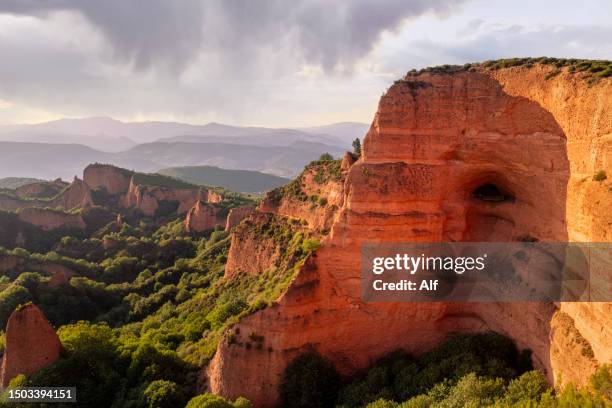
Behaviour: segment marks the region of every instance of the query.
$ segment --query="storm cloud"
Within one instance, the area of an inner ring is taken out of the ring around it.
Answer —
[[[288,47],[310,64],[319,64],[328,71],[340,64],[350,68],[353,62],[371,50],[382,31],[393,30],[406,18],[415,17],[429,11],[447,13],[460,2],[449,0],[356,0],[340,2],[331,2],[323,0],[298,0],[290,2],[279,0],[186,0],[178,1],[156,0],[3,0],[0,4],[0,12],[46,18],[51,12],[70,11],[79,13],[104,34],[113,47],[119,59],[132,63],[135,69],[141,70],[157,64],[181,70],[201,52],[227,56],[230,63],[240,59],[257,57],[257,49],[273,46],[282,49]]]
[[[610,26],[603,18],[606,13],[582,7],[578,12],[566,11],[561,0],[544,0],[537,5],[548,14],[530,13],[529,0],[518,0],[520,4],[474,0],[255,0],[0,0],[0,123],[30,122],[57,118],[107,115],[126,120],[170,120],[202,123],[213,121],[247,125],[306,126],[349,120],[370,122],[380,95],[392,81],[412,68],[438,64],[472,62],[491,58],[534,55],[610,58]],[[607,0],[586,0],[592,9],[611,8]]]

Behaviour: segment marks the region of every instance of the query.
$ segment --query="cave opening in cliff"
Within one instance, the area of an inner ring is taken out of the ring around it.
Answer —
[[[482,201],[499,203],[497,202],[513,202],[516,198],[511,194],[502,189],[495,184],[491,183],[486,183],[480,185],[473,191],[472,196],[477,199]]]

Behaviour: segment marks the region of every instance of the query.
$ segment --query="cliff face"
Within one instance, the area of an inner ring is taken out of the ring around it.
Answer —
[[[592,85],[563,73],[546,81],[547,68],[537,67],[491,71],[479,70],[448,75],[424,74],[395,83],[383,97],[364,143],[363,157],[349,168],[328,238],[275,305],[243,319],[237,327],[242,333],[256,333],[264,338],[263,351],[242,349],[223,340],[207,370],[209,389],[232,399],[243,394],[258,406],[272,406],[277,400],[277,391],[284,366],[301,351],[313,347],[330,359],[343,374],[353,374],[386,353],[400,348],[418,354],[440,343],[449,333],[491,330],[513,337],[518,347],[532,349],[534,365],[545,370],[550,379],[583,383],[597,364],[612,359],[611,304],[575,303],[558,305],[538,303],[365,303],[360,300],[360,244],[376,242],[515,241],[536,239],[542,241],[594,241],[608,239],[612,217],[608,207],[610,182],[597,183],[591,179],[595,170],[606,170],[610,175],[611,81],[606,79]],[[232,277],[231,253],[242,253],[242,259],[274,258],[266,242],[241,238],[239,228],[233,237],[225,275]],[[509,199],[495,203],[479,199],[476,191],[485,185],[493,185]],[[296,214],[282,205],[262,206],[260,210],[291,216]],[[256,274],[260,267],[243,262],[241,267]],[[592,350],[592,356],[581,349],[587,344]]]
[[[299,177],[286,186],[269,192],[258,208],[258,211],[273,213],[293,219],[303,220],[312,230],[327,231],[331,227],[334,217],[343,203],[344,198],[343,193],[344,178],[350,165],[345,164],[346,169],[342,170],[340,161],[319,161],[306,167]]]
[[[16,256],[12,255],[0,255],[0,274],[5,275],[13,279],[17,277],[23,272],[40,272],[41,274],[50,276],[49,285],[56,286],[69,282],[70,278],[77,274],[74,271],[60,264],[54,263],[40,263]]]
[[[227,215],[227,211],[223,208],[208,204],[198,200],[194,206],[188,211],[185,221],[185,229],[189,232],[200,232],[213,229],[217,226],[225,226]]]
[[[61,192],[66,186],[67,188],[67,184],[60,180],[62,179],[58,179],[52,182],[36,182],[24,185],[19,187],[14,190],[17,195],[21,197],[38,198],[50,198],[55,196]]]
[[[15,211],[23,207],[26,201],[18,197],[6,193],[0,192],[0,210],[7,211]]]
[[[85,182],[75,177],[72,183],[54,197],[50,199],[30,198],[25,198],[20,196],[4,194],[0,194],[0,210],[11,211],[15,211],[19,209],[38,207],[49,207],[53,208],[58,207],[68,210],[79,208],[85,208],[93,205],[93,202],[90,188]]]
[[[90,187],[94,189],[103,189],[108,193],[113,195],[118,194],[125,194],[128,190],[132,176],[132,172],[110,165],[98,164],[93,164],[86,167],[84,170],[83,178],[85,183]]]
[[[39,308],[31,303],[13,312],[8,321],[6,332],[6,346],[2,360],[1,379],[2,387],[6,387],[13,378],[20,374],[30,375],[58,360],[61,349],[61,344],[57,335]]]
[[[79,214],[73,214],[45,208],[36,208],[25,208],[19,212],[18,217],[20,220],[39,227],[44,230],[48,231],[60,228],[68,228],[85,229],[86,225],[81,215]]]
[[[247,205],[242,206],[230,209],[227,217],[225,227],[225,231],[229,231],[240,223],[244,219],[251,214],[254,210],[253,206]]]
[[[231,244],[225,268],[225,277],[230,278],[240,273],[260,274],[274,266],[280,259],[282,255],[281,251],[281,247],[272,237],[268,237],[260,233],[256,226],[266,224],[273,222],[274,216],[270,214],[255,212],[242,224],[236,228],[231,238]]]
[[[93,202],[90,187],[82,180],[75,177],[73,181],[67,189],[65,190],[52,201],[52,206],[59,207],[69,210],[77,208],[84,208],[92,206]]]
[[[134,208],[149,216],[153,216],[160,206],[162,202],[175,202],[177,206],[176,213],[185,213],[200,199],[202,192],[197,189],[191,189],[169,188],[155,186],[137,185],[132,178],[128,190],[123,200],[123,206],[126,208]]]

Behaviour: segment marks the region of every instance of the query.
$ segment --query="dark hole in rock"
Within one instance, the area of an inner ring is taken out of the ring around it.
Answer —
[[[517,238],[517,241],[522,242],[539,242],[539,239],[528,234],[524,234],[526,235],[522,235]]]
[[[482,185],[475,189],[473,193],[473,197],[480,200],[490,202],[497,202],[514,201],[514,197],[511,195],[502,191],[499,187],[491,183],[487,183]]]

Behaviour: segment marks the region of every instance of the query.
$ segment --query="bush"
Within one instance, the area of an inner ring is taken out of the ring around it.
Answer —
[[[191,399],[187,404],[185,408],[234,408],[234,405],[229,402],[221,397],[213,394],[206,393],[206,394],[199,395]]]
[[[183,385],[187,382],[186,375],[187,369],[186,365],[177,355],[175,351],[159,349],[152,342],[144,341],[138,345],[137,349],[131,355],[132,360],[128,368],[127,373],[128,379],[134,384],[144,381],[168,380],[176,382]]]
[[[334,160],[333,156],[331,154],[327,153],[323,153],[319,158],[318,160],[321,161],[329,161]]]
[[[288,408],[333,407],[335,403],[340,383],[340,377],[331,363],[320,355],[313,352],[309,352],[299,356],[288,365],[284,372],[282,382],[280,388],[280,396],[283,402],[283,406]]]
[[[573,408],[577,407],[600,408],[608,408],[609,406],[600,395],[597,395],[585,389],[580,390],[571,384],[564,388],[562,392],[558,395],[555,407],[560,408]]]
[[[73,325],[64,326],[58,330],[58,334],[64,348],[64,357],[52,365],[34,374],[31,379],[32,386],[75,386],[79,391],[79,404],[84,407],[107,406],[111,405],[121,385],[126,361],[119,355],[118,342],[109,326],[81,322]]]
[[[401,404],[399,408],[429,408],[433,406],[435,401],[431,396],[427,395],[419,395],[408,400]]]
[[[591,385],[594,390],[600,394],[610,402],[612,402],[612,365],[607,364],[600,367],[595,374],[591,377]]]
[[[600,182],[605,180],[607,179],[607,175],[605,171],[603,170],[598,171],[593,177],[593,180],[596,181]]]
[[[248,305],[244,300],[240,299],[233,299],[225,303],[220,305],[211,311],[207,317],[208,322],[209,321],[212,328],[218,328],[222,326],[230,317],[237,315],[245,309]]]
[[[235,400],[234,404],[233,404],[235,408],[253,408],[253,406],[249,400],[243,397],[240,397]]]
[[[366,408],[398,408],[398,404],[394,401],[392,401],[384,399],[379,399],[366,405]]]
[[[149,384],[143,393],[144,402],[148,408],[172,408],[185,406],[185,398],[181,389],[177,384],[171,381],[163,380],[156,380]]]
[[[481,377],[510,379],[531,367],[523,361],[529,353],[519,354],[511,339],[492,333],[475,335],[457,335],[446,342],[417,358],[413,358],[400,351],[391,354],[378,361],[363,378],[355,380],[341,389],[338,401],[340,405],[347,407],[361,407],[365,404],[381,399],[398,401],[405,401],[413,397],[430,392],[429,397],[435,400],[441,400],[447,397],[453,384],[472,372]],[[411,404],[420,404],[428,398],[422,397]]]
[[[352,144],[353,150],[353,154],[358,157],[361,156],[361,152],[362,148],[361,146],[361,142],[359,138],[357,138],[353,140]]]
[[[0,292],[0,329],[4,329],[11,314],[17,306],[24,304],[32,300],[30,292],[22,286],[13,284]]]
[[[474,407],[490,406],[499,398],[504,394],[504,385],[502,380],[498,378],[494,379],[478,377],[472,372],[459,380],[456,386],[452,387],[448,396],[440,404],[439,406],[451,408]]]
[[[541,394],[547,391],[549,387],[546,379],[540,371],[531,371],[523,374],[518,378],[511,380],[507,388],[506,394],[504,398],[505,403],[512,406],[519,404],[524,405],[537,404]]]
[[[314,238],[310,238],[305,240],[302,244],[302,250],[304,253],[308,253],[316,251],[320,246],[320,241]]]

